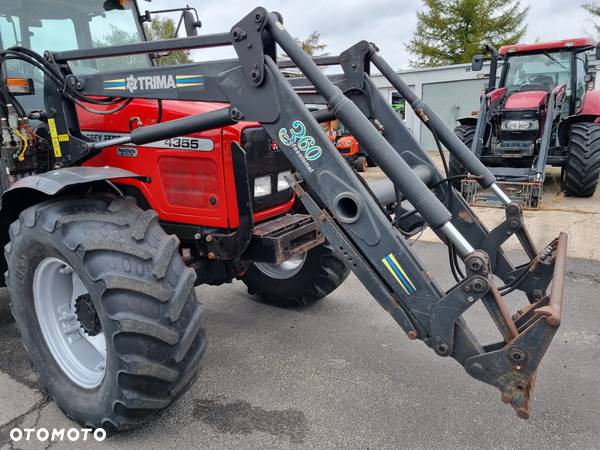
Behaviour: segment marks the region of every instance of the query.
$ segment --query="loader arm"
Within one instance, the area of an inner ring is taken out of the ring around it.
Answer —
[[[357,50],[363,68],[355,72],[345,71],[347,81],[360,84],[373,105],[368,113],[360,106],[362,97],[345,95],[319,68],[286,30],[279,15],[258,7],[234,26],[230,33],[106,48],[49,53],[45,54],[46,84],[46,108],[56,127],[52,138],[55,152],[65,165],[77,165],[112,145],[145,143],[225,126],[241,120],[259,122],[297,170],[289,181],[330,244],[339,252],[374,298],[390,313],[411,339],[421,339],[440,356],[450,356],[463,365],[470,375],[500,389],[503,401],[511,403],[521,417],[528,417],[536,370],[561,320],[567,238],[564,233],[538,253],[526,230],[519,207],[511,203],[497,185],[494,177],[443,124],[436,113],[418,99],[407,97],[419,115],[480,182],[495,193],[506,206],[506,221],[490,232],[478,221],[475,215],[450,187],[368,78],[368,64],[373,63],[400,92],[408,88],[381,57],[373,44],[362,44]],[[387,175],[397,190],[399,203],[408,202],[414,210],[463,261],[466,273],[448,293],[442,290],[415,253],[402,232],[402,224],[392,221],[327,137],[319,123],[276,64],[276,45],[282,48],[328,105],[329,113],[340,119]],[[222,110],[136,129],[130,135],[102,142],[92,142],[80,133],[74,103],[92,97],[169,99],[224,102]],[[69,71],[68,61],[161,51],[233,45],[239,59],[77,76]],[[484,304],[502,336],[502,341],[485,347],[478,342],[461,315],[479,300]],[[499,248],[503,242],[516,233],[531,261],[515,268]],[[502,296],[517,289],[525,293],[530,303],[512,316]],[[505,281],[503,288],[496,285],[494,274]]]

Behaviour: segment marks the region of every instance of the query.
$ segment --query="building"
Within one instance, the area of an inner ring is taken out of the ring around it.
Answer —
[[[455,127],[459,118],[469,116],[478,111],[481,94],[487,82],[486,75],[489,71],[489,65],[485,66],[483,70],[478,72],[471,71],[471,64],[453,65],[409,70],[399,72],[404,82],[410,86],[416,94],[434,109],[451,129]],[[404,110],[405,123],[425,149],[430,150],[435,149],[435,143],[431,134],[416,116],[408,105]],[[392,103],[396,103],[398,100],[396,91],[383,76],[375,74],[371,77],[385,97]]]
[[[398,72],[404,81],[412,88],[414,92],[437,112],[449,128],[453,129],[457,124],[457,119],[476,114],[479,108],[480,97],[487,82],[487,75],[489,71],[489,63],[485,64],[482,71],[475,72],[471,71],[471,64],[462,64],[409,70]],[[404,111],[405,123],[417,139],[426,150],[435,150],[435,143],[431,134],[416,116],[409,106]],[[399,101],[397,92],[383,76],[373,73],[372,78],[385,97],[393,104]],[[600,68],[600,61],[594,60],[590,54],[589,68],[596,73]],[[596,79],[596,89],[600,88],[600,75]]]

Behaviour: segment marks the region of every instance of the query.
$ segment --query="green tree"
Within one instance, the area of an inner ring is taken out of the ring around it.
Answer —
[[[149,26],[147,24],[145,27],[146,34],[149,40],[162,40],[176,37],[176,29],[175,22],[170,18],[165,18],[154,16]],[[192,61],[189,51],[174,51],[167,54],[162,54],[155,59],[159,65],[173,65],[191,63]]]
[[[313,56],[322,56],[327,54],[322,51],[327,47],[327,44],[321,42],[321,34],[317,31],[313,31],[305,40],[296,39],[299,44],[308,55]]]
[[[526,29],[525,21],[529,8],[522,8],[520,0],[423,0],[425,10],[417,13],[417,28],[406,48],[414,57],[410,64],[415,67],[426,67],[470,62],[473,55],[480,53],[484,44],[489,43],[497,47],[503,45],[517,42],[524,36]]]
[[[600,19],[600,2],[596,1],[592,1],[594,2],[588,3],[583,5],[583,7],[592,18],[596,32],[600,34],[600,26],[596,20]]]
[[[129,55],[110,58],[104,58],[92,61],[92,64],[100,71],[109,71],[118,70],[124,67],[137,68],[147,66],[147,57],[142,55]],[[107,47],[126,44],[137,43],[141,40],[136,32],[129,33],[111,23],[109,33],[97,39],[94,39],[93,45],[95,48],[100,47]],[[78,64],[82,66],[89,65],[89,62],[84,61],[80,61],[73,64]]]

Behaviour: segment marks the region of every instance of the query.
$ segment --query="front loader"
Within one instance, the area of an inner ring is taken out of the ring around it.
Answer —
[[[370,42],[362,41],[326,63],[341,65],[344,75],[332,81],[293,39],[279,14],[256,7],[227,33],[87,49],[47,52],[42,56],[20,46],[1,51],[2,60],[25,60],[44,73],[44,109],[27,115],[44,125],[32,135],[31,149],[3,144],[9,167],[1,212],[4,223],[11,222],[6,250],[7,280],[15,318],[35,368],[58,405],[80,423],[123,430],[137,426],[177,398],[194,382],[205,342],[201,324],[202,312],[192,288],[197,283],[228,281],[204,275],[216,266],[242,280],[260,264],[270,264],[270,277],[254,288],[284,280],[268,297],[273,301],[291,291],[306,291],[308,301],[323,297],[342,281],[348,267],[412,340],[421,340],[439,356],[455,359],[473,377],[498,388],[520,417],[528,418],[536,371],[561,321],[568,236],[563,233],[541,250],[536,248],[525,226],[520,207],[509,200],[494,177],[428,106],[417,99]],[[194,170],[208,178],[216,166],[171,161],[181,152],[163,143],[188,137],[214,140],[229,134],[222,158],[233,162],[230,177],[239,221],[224,229],[165,218],[156,199],[168,189],[170,202],[183,197],[220,205],[224,198],[195,193]],[[505,205],[506,220],[489,232],[451,184],[447,174],[440,174],[369,77],[372,65],[380,71],[405,98],[455,158]],[[235,129],[260,126],[272,153],[263,154],[264,166],[274,165],[273,154],[282,154],[293,168],[282,175],[295,194],[294,208],[267,220],[253,212],[249,161],[257,147],[256,140],[235,140]],[[112,116],[127,108],[128,102],[198,102],[212,106],[201,112],[153,124],[130,117],[130,132],[92,138],[82,130],[81,106]],[[232,45],[238,58],[174,66],[126,67],[105,71],[73,71],[81,62],[186,49],[212,48]],[[347,164],[318,123],[336,118],[342,121],[389,178],[385,185],[370,189]],[[444,292],[417,256],[407,237],[429,225],[446,245],[457,285]],[[462,314],[481,301],[501,335],[499,342],[483,346],[472,333]],[[16,88],[29,82],[6,80],[2,87],[11,135],[22,133]],[[301,71],[315,92],[298,93],[277,64],[278,47],[290,57],[290,62]],[[521,242],[528,262],[514,266],[500,246],[513,235]],[[519,310],[511,313],[504,297],[517,290],[527,299]],[[284,274],[306,270],[317,271],[312,284],[295,282]],[[13,177],[21,163],[29,163],[30,176]],[[98,351],[82,355],[76,346],[88,342]],[[311,113],[305,104],[326,103],[327,109]],[[156,164],[137,164],[157,153]],[[321,262],[328,260],[326,270],[318,273]]]

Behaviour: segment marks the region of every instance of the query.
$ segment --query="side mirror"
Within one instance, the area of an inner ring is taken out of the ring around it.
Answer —
[[[600,44],[599,42],[596,46],[595,51],[595,56],[596,60],[600,60]]]
[[[481,71],[483,67],[484,59],[483,55],[474,55],[472,61],[471,70],[475,72],[480,71]]]
[[[182,12],[182,13],[186,34],[188,37],[197,36],[198,34],[198,29],[202,26],[201,22],[196,20],[194,16],[190,10],[186,10]]]

